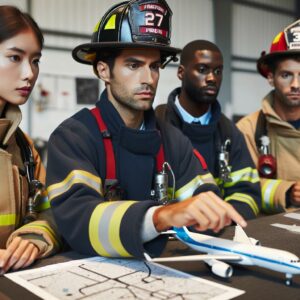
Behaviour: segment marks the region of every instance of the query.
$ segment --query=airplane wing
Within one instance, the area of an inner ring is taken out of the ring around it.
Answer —
[[[271,224],[272,226],[282,228],[287,230],[290,231],[298,233],[300,233],[300,226],[298,226],[294,224],[295,225],[290,225],[278,223],[273,223],[275,224]]]
[[[213,259],[217,260],[234,261],[238,261],[242,259],[239,255],[230,254],[228,255],[209,255],[203,254],[193,255],[179,256],[171,257],[151,258],[147,253],[143,253],[147,261],[156,262],[172,262],[191,261],[203,261]]]
[[[172,235],[176,234],[176,231],[172,230],[168,230],[166,231],[160,232],[161,235]]]

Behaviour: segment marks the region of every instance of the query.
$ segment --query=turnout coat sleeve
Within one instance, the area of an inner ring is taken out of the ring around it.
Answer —
[[[286,201],[287,195],[286,197],[287,192],[292,186],[296,182],[293,180],[288,180],[288,178],[284,178],[270,179],[260,177],[260,181],[262,192],[262,211],[266,213],[276,213],[281,212],[287,209]],[[259,154],[256,146],[255,137],[256,126],[258,118],[259,110],[241,119],[237,124],[238,128],[242,131],[245,137],[247,145],[253,160],[256,166],[258,166]],[[286,153],[286,159],[289,154]],[[299,149],[294,149],[299,152]]]
[[[48,150],[47,189],[55,218],[60,231],[70,246],[76,251],[90,255],[98,255],[112,257],[138,257],[142,258],[146,248],[150,253],[158,255],[165,244],[166,238],[161,236],[143,245],[141,238],[141,226],[146,211],[151,207],[157,205],[156,201],[144,199],[129,199],[117,201],[106,201],[103,194],[103,179],[100,174],[101,164],[105,164],[105,157],[102,143],[98,143],[101,136],[97,135],[98,129],[93,132],[92,127],[96,127],[95,120],[90,120],[84,125],[80,118],[70,118],[59,126],[50,137]],[[165,155],[173,167],[176,178],[176,189],[175,194],[178,200],[183,200],[202,190],[218,190],[215,184],[211,181],[211,176],[201,168],[200,164],[193,155],[190,144],[179,138],[178,133],[175,133],[175,141],[171,136],[163,137],[169,132],[163,129],[161,133],[164,141]],[[175,158],[175,149],[181,153]],[[128,177],[132,170],[128,169]]]
[[[216,179],[222,191],[223,195],[225,201],[231,203],[236,209],[240,213],[247,219],[255,218],[259,213],[261,209],[261,194],[260,183],[258,173],[252,159],[248,149],[243,135],[232,122],[232,130],[231,128],[232,136],[232,141],[229,160],[230,170],[231,182],[223,182],[218,178]]]
[[[50,208],[50,205],[45,189],[41,198],[37,208],[38,212],[38,219],[34,221],[22,226],[13,232],[8,239],[6,244],[7,248],[15,237],[20,236],[23,238],[28,240],[34,244],[39,248],[39,257],[46,257],[57,252],[61,249],[62,245],[61,238],[60,236]],[[46,173],[40,157],[33,144],[33,141],[26,135],[25,135],[32,152],[35,164],[35,171],[34,178],[38,180],[43,184],[45,184]]]

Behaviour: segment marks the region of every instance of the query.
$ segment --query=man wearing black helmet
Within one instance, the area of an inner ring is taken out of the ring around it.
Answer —
[[[234,221],[245,227],[245,221],[231,206],[224,202],[215,194],[218,190],[211,177],[192,153],[191,145],[176,129],[162,123],[157,123],[151,108],[155,94],[159,77],[159,69],[170,56],[172,60],[180,50],[169,46],[171,11],[164,0],[137,0],[116,5],[107,12],[96,27],[91,43],[78,46],[73,51],[73,58],[82,63],[93,65],[94,71],[105,83],[106,88],[93,110],[84,109],[60,125],[50,137],[47,176],[48,193],[55,218],[62,234],[73,249],[86,254],[116,257],[142,257],[145,250],[156,256],[162,249],[167,239],[158,233],[174,226],[193,226],[200,230],[210,229],[217,231]],[[167,200],[167,187],[173,187],[174,199],[184,201],[167,205],[163,205]],[[168,181],[160,181],[167,173],[173,171],[174,181],[170,176]]]
[[[273,89],[263,100],[261,110],[247,116],[239,121],[237,125],[244,134],[251,154],[254,161],[257,166],[261,179],[263,201],[262,206],[263,210],[267,213],[276,213],[291,208],[300,206],[300,153],[299,149],[300,145],[300,19],[289,26],[275,37],[270,48],[270,53],[263,52],[257,63],[257,67],[260,74],[267,79]]]

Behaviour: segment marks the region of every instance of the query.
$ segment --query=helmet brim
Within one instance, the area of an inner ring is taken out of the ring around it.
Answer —
[[[92,65],[94,61],[95,55],[93,55],[101,50],[112,49],[124,49],[135,48],[158,49],[167,56],[175,56],[181,52],[181,49],[167,46],[160,45],[156,45],[144,43],[127,43],[117,42],[119,43],[111,42],[102,42],[100,43],[89,43],[80,45],[74,48],[72,52],[72,56],[76,61],[80,63]]]
[[[269,65],[271,64],[274,59],[281,58],[286,58],[291,57],[296,55],[300,56],[300,50],[290,50],[286,51],[279,51],[267,54],[266,54],[263,52],[261,56],[257,61],[257,69],[260,74],[264,77],[267,78],[268,74],[270,71]]]

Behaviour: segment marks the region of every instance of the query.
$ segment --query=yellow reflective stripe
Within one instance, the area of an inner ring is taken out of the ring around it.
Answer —
[[[8,226],[15,225],[16,223],[16,214],[2,214],[4,215],[0,215],[0,226]]]
[[[100,177],[93,175],[93,174],[86,171],[78,170],[73,170],[73,171],[68,174],[68,175],[63,181],[49,186],[47,190],[49,198],[49,201],[51,201],[56,197],[68,191],[73,185],[78,183],[86,185],[91,188],[98,192],[101,196],[103,194],[102,191],[102,182]]]
[[[230,174],[232,181],[230,182],[225,182],[224,184],[224,188],[232,187],[233,186],[238,183],[242,181],[246,181],[252,183],[258,183],[260,179],[259,180],[259,176],[257,170],[250,167],[249,167],[230,173]],[[219,181],[221,179],[218,179],[218,183]]]
[[[120,227],[122,218],[127,210],[132,204],[137,203],[134,201],[126,201],[116,208],[109,225],[109,239],[111,243],[111,244],[118,254],[123,257],[130,257],[133,256],[129,254],[123,246],[120,237]]]
[[[204,175],[201,175],[201,179],[202,179],[204,183],[209,183],[216,184],[216,182],[214,178],[211,173],[208,173]]]
[[[94,28],[93,32],[97,32],[99,28],[100,24],[100,21],[98,21],[98,22]]]
[[[280,38],[283,33],[284,32],[281,32],[277,34],[273,40],[272,44],[275,44],[279,42]]]
[[[107,22],[105,26],[104,30],[108,30],[115,29],[116,21],[116,14],[114,14],[114,16],[113,14]]]
[[[253,211],[255,215],[258,215],[259,213],[259,208],[257,205],[256,201],[250,196],[246,194],[240,193],[235,193],[225,198],[226,203],[227,202],[232,201],[238,201],[243,202],[249,205]]]
[[[217,177],[214,178],[216,183],[217,183],[218,186],[222,184],[220,183],[223,183],[223,180]]]
[[[89,224],[89,237],[91,244],[93,248],[99,255],[104,256],[109,256],[109,254],[105,249],[100,242],[99,235],[99,220],[101,220],[103,214],[106,208],[112,204],[112,202],[106,202],[98,205],[94,210],[91,216]]]
[[[40,212],[43,211],[44,211],[50,208],[50,202],[48,196],[45,195],[41,197],[39,203],[36,207],[36,210]]]
[[[44,224],[39,224],[38,221],[35,221],[35,222],[27,224],[21,227],[21,228],[25,228],[26,230],[35,229],[46,232],[53,243],[56,247],[60,247],[61,246],[60,241],[56,239],[56,235],[50,226],[48,226]]]
[[[135,201],[115,201],[113,202],[107,202],[99,204],[95,209],[92,214],[89,225],[89,238],[92,246],[97,253],[102,256],[116,256],[129,257],[131,256],[126,250],[122,244],[120,237],[120,229],[122,218],[130,206],[137,202]]]
[[[175,199],[180,200],[180,201],[188,198],[192,196],[195,190],[205,182],[202,181],[202,177],[199,175],[198,175],[188,183],[175,192]]]
[[[276,211],[276,210],[274,206],[274,195],[279,184],[280,184],[281,180],[279,180],[267,179],[264,183],[262,189],[262,196],[263,200],[262,203],[262,207],[265,212],[272,212]]]

